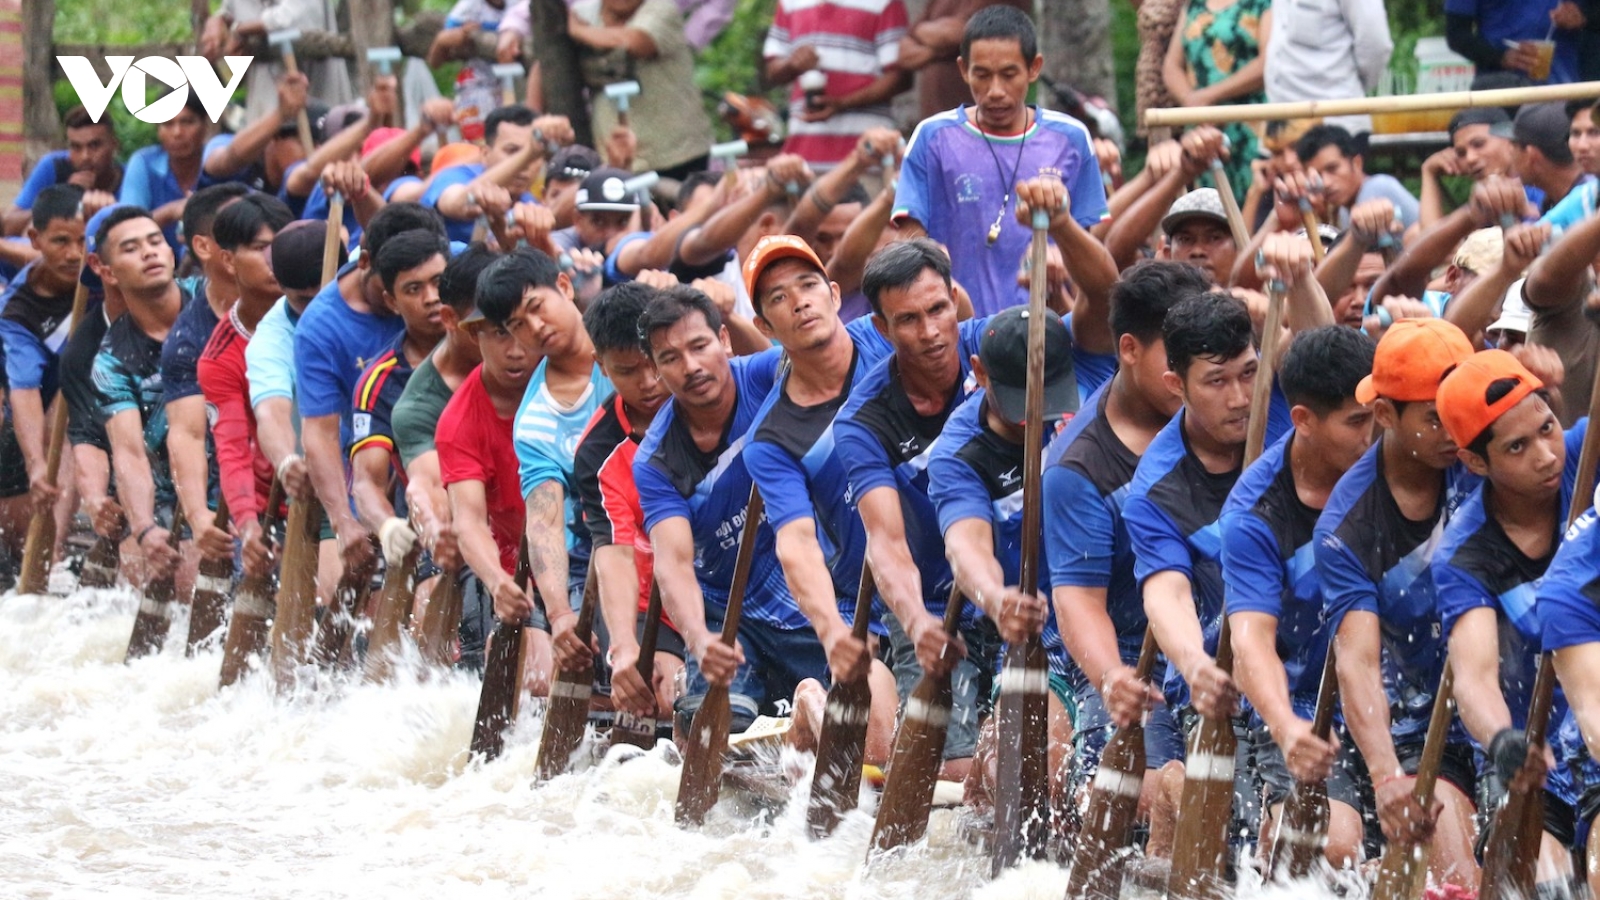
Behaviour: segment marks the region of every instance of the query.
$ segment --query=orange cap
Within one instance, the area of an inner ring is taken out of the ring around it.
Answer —
[[[1380,396],[1400,402],[1422,402],[1434,400],[1441,380],[1452,368],[1473,355],[1472,345],[1460,329],[1447,321],[1435,318],[1401,319],[1391,325],[1376,347],[1372,372],[1357,385],[1355,396],[1358,402],[1368,404]]]
[[[1544,383],[1510,353],[1498,348],[1478,352],[1456,367],[1440,384],[1437,394],[1437,410],[1441,420],[1458,447],[1467,447],[1497,420],[1530,394],[1544,387]],[[1489,401],[1488,392],[1491,385],[1501,380],[1512,380],[1517,383],[1508,393],[1493,402]]]
[[[757,301],[756,285],[765,268],[778,261],[785,259],[800,259],[813,265],[816,269],[825,273],[826,268],[806,241],[794,235],[784,234],[767,236],[761,239],[745,261],[743,267],[743,280],[752,304],[759,311],[760,305]]]
[[[461,142],[444,145],[434,154],[431,164],[431,172],[436,173],[450,167],[478,162],[481,157],[481,153],[477,145]]]

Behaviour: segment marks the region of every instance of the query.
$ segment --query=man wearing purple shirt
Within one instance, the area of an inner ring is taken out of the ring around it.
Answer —
[[[1057,178],[1067,189],[1071,214],[1066,230],[1080,232],[1100,222],[1108,213],[1104,188],[1089,134],[1080,122],[1064,114],[1025,105],[1027,90],[1042,68],[1034,26],[1024,13],[1008,6],[989,6],[972,17],[965,30],[958,65],[972,93],[973,102],[920,122],[910,141],[900,177],[895,213],[903,234],[926,234],[949,248],[955,279],[971,293],[975,313],[982,317],[1027,300],[1025,291],[1016,277],[1029,246],[1030,230],[1015,220],[1018,184],[1041,178]],[[1079,285],[1087,291],[1109,289],[1109,282],[1100,286],[1098,266],[1094,272],[1072,271]],[[1052,238],[1063,245],[1065,236],[1052,229]]]

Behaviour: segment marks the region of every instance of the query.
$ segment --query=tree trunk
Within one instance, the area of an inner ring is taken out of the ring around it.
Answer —
[[[534,63],[540,66],[544,112],[568,116],[576,133],[578,143],[596,147],[597,136],[591,136],[587,104],[583,97],[584,86],[578,67],[578,47],[567,34],[567,4],[562,0],[530,0],[530,19],[532,35],[532,56]]]
[[[51,77],[54,66],[52,55],[52,31],[56,12],[54,0],[23,0],[22,5],[24,130],[25,146],[25,168],[29,170],[43,156],[54,148],[61,135],[61,125],[53,98]]]
[[[1045,62],[1045,74],[1059,84],[1072,86],[1086,94],[1106,98],[1114,107],[1116,98],[1110,27],[1111,21],[1110,0],[1040,0],[1039,30],[1041,49]]]
[[[356,66],[358,90],[364,92],[371,84],[373,66],[367,60],[367,49],[393,46],[395,41],[394,8],[392,0],[346,0],[346,6],[349,16],[349,33],[356,48]]]

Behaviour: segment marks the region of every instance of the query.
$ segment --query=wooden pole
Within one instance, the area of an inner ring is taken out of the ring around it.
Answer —
[[[999,754],[995,800],[995,831],[990,870],[995,876],[1024,857],[1039,858],[1045,853],[1050,827],[1050,791],[1047,754],[1048,734],[1048,662],[1039,636],[1033,636],[1021,643],[1007,646],[996,712],[998,740],[1009,751]],[[1022,535],[1042,535],[1040,492],[1042,479],[1045,337],[1048,210],[1033,210],[1027,356],[1028,372],[1025,399]],[[1032,594],[1037,590],[1039,540],[1024,538],[1021,549],[1019,590]]]
[[[1325,781],[1303,782],[1296,780],[1283,806],[1283,810],[1276,824],[1276,831],[1270,853],[1267,871],[1279,880],[1292,881],[1309,877],[1326,846],[1330,812],[1329,800]],[[1335,649],[1330,642],[1324,663],[1312,726],[1313,732],[1319,739],[1328,741],[1338,692]]]
[[[79,582],[81,587],[92,589],[110,588],[116,584],[120,563],[120,541],[99,534],[85,557]]]
[[[315,603],[319,542],[322,509],[316,498],[290,502],[280,566],[279,585],[270,637],[273,673],[280,689],[293,687],[299,667],[309,662],[309,652],[315,629]]]
[[[401,649],[401,637],[404,621],[410,612],[413,598],[412,579],[420,549],[414,545],[400,563],[387,569],[378,603],[373,613],[364,668],[364,679],[369,682],[387,681],[392,675],[394,662]]]
[[[454,645],[460,620],[463,597],[460,571],[447,571],[442,573],[423,610],[420,623],[416,627],[419,649],[423,658],[433,664],[444,667],[452,666]]]
[[[155,579],[148,584],[141,598],[124,661],[129,662],[148,655],[159,654],[164,644],[170,624],[172,604],[177,600],[175,565],[174,571]],[[180,506],[174,512],[167,546],[176,553],[179,546],[179,537],[185,521]]]
[[[639,658],[635,669],[646,686],[654,695],[654,655],[657,647],[662,614],[662,602],[658,582],[652,581],[651,589],[640,640]],[[648,751],[656,745],[656,734],[660,709],[650,716],[641,717],[620,709],[616,712],[610,734],[611,744],[626,743]]]
[[[199,561],[186,644],[186,654],[192,657],[203,642],[223,627],[225,610],[229,596],[233,593],[233,559],[231,554],[219,561],[204,557]],[[219,497],[215,518],[215,526],[225,531],[229,526],[229,513],[225,497]]]
[[[358,571],[345,571],[336,585],[332,601],[325,610],[322,621],[317,628],[315,658],[320,666],[347,671],[354,666],[354,637],[357,631],[357,622],[371,593],[372,568],[364,568]],[[375,545],[374,553],[382,553]],[[370,543],[376,544],[376,539],[370,539]]]
[[[871,703],[870,671],[853,680],[834,679],[827,696],[824,716],[815,757],[814,773],[807,808],[808,829],[813,837],[821,838],[831,834],[843,814],[857,807]],[[852,639],[865,643],[869,637],[869,625],[875,585],[869,561],[863,560],[852,627]]]
[[[1430,843],[1389,842],[1384,848],[1371,900],[1418,900],[1426,888]],[[1433,707],[1412,795],[1423,810],[1432,809],[1437,778],[1442,762],[1452,718],[1453,672],[1447,655]]]
[[[219,686],[226,687],[236,682],[246,670],[249,658],[262,650],[268,638],[268,623],[273,617],[272,577],[268,576],[246,576],[238,588],[225,640]],[[281,480],[275,477],[272,482],[267,503],[261,514],[261,538],[270,548],[272,535],[282,518],[280,512],[286,495]]]
[[[344,200],[343,195],[334,191],[329,198],[329,210],[326,222],[327,230],[325,236],[322,263],[322,284],[325,285],[333,280],[336,275],[341,262],[341,249],[340,230],[343,222]]]
[[[517,703],[521,693],[523,668],[524,623],[519,620],[498,620],[486,653],[484,675],[470,748],[471,752],[490,762],[503,752],[505,731],[515,719]],[[526,592],[531,581],[526,537],[520,545],[516,578],[517,584]]]
[[[1198,125],[1363,115],[1379,113],[1432,111],[1487,107],[1514,107],[1528,104],[1600,97],[1600,82],[1580,82],[1570,84],[1474,91],[1448,92],[1379,97],[1279,103],[1246,104],[1187,108],[1161,108],[1146,110],[1145,122],[1148,127],[1184,127]]]
[[[559,669],[551,685],[536,766],[535,782],[543,782],[562,774],[568,769],[585,733],[596,669],[592,662],[587,668],[576,670]],[[591,642],[599,580],[591,557],[577,622],[574,627],[574,636],[586,646]]]

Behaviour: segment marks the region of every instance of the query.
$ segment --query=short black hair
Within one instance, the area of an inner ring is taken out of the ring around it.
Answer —
[[[858,204],[865,205],[871,202],[871,197],[864,186],[858,182],[850,186],[835,202],[835,206],[847,204]]]
[[[1295,335],[1276,374],[1280,389],[1290,404],[1308,407],[1319,419],[1337,410],[1347,401],[1354,398],[1357,384],[1371,373],[1375,344],[1364,332],[1342,325],[1328,325]]]
[[[476,306],[492,324],[503,327],[521,305],[526,290],[536,287],[555,287],[561,272],[556,262],[543,252],[529,247],[520,247],[488,265],[478,280],[475,298]]]
[[[63,128],[69,130],[91,127],[102,127],[115,139],[115,130],[111,118],[104,116],[97,122],[92,118],[86,109],[80,104],[72,107],[62,116]]]
[[[884,290],[906,288],[930,268],[940,276],[947,290],[951,288],[951,261],[943,248],[928,238],[923,237],[893,243],[874,254],[867,261],[862,275],[861,290],[868,300],[874,315],[882,316],[881,295]]]
[[[231,201],[245,196],[252,191],[241,182],[230,181],[216,184],[198,190],[186,201],[181,221],[181,232],[185,244],[192,252],[194,236],[213,237],[213,223],[221,209]]]
[[[1111,292],[1110,323],[1114,336],[1131,335],[1142,345],[1151,344],[1162,335],[1163,324],[1170,309],[1181,300],[1208,292],[1212,287],[1210,279],[1197,267],[1187,263],[1163,260],[1149,260],[1138,263],[1122,273]]]
[[[474,309],[476,286],[484,270],[499,257],[483,242],[478,240],[449,260],[439,282],[440,300],[460,315],[465,315]]]
[[[1588,111],[1593,114],[1597,106],[1600,106],[1600,102],[1592,98],[1568,100],[1565,105],[1565,113],[1569,123],[1581,112]]]
[[[106,258],[107,242],[113,229],[128,221],[141,218],[149,218],[153,220],[153,216],[149,210],[133,205],[119,205],[102,220],[95,235],[95,242],[96,252],[102,260]]]
[[[205,123],[211,123],[211,119],[207,110],[197,91],[190,90],[186,98],[184,104],[184,108],[194,113]]]
[[[1448,133],[1452,141],[1459,129],[1480,124],[1488,126],[1493,135],[1508,138],[1512,122],[1510,114],[1504,109],[1497,107],[1474,107],[1461,110],[1454,114],[1448,124]]]
[[[51,222],[57,219],[78,220],[81,216],[81,203],[85,190],[77,185],[62,183],[46,187],[37,194],[31,209],[31,224],[35,230],[42,232],[48,228]]]
[[[403,232],[414,230],[428,230],[442,237],[446,237],[445,222],[435,210],[414,202],[402,202],[385,205],[366,226],[361,241],[364,253],[370,254],[374,261],[387,240]]]
[[[1485,391],[1485,404],[1491,407],[1502,400],[1522,383],[1518,378],[1503,378],[1490,382]],[[1489,457],[1489,447],[1494,435],[1494,425],[1492,421],[1485,429],[1467,445],[1466,449],[1480,457],[1487,462]],[[1551,396],[1547,388],[1539,388],[1532,393],[1543,399],[1547,404],[1551,404]]]
[[[415,229],[398,234],[384,243],[374,262],[385,289],[393,295],[395,282],[402,273],[421,265],[436,256],[448,257],[449,247],[446,239],[427,230]]]
[[[260,193],[251,193],[217,213],[210,227],[213,239],[221,250],[232,251],[253,241],[263,226],[270,228],[274,235],[295,219],[291,210],[281,201],[275,197]]]
[[[702,186],[710,186],[714,187],[722,176],[706,170],[692,172],[682,180],[676,199],[676,209],[681,212],[687,209],[696,191]]]
[[[485,146],[493,147],[501,124],[509,124],[520,127],[531,126],[537,116],[529,107],[519,104],[499,106],[488,114],[484,121]]]
[[[593,344],[596,355],[614,350],[639,349],[639,321],[646,308],[658,293],[656,289],[637,281],[629,281],[611,287],[599,294],[584,313],[583,324]]]
[[[971,47],[976,41],[994,39],[1008,39],[1017,41],[1025,65],[1030,64],[1038,54],[1037,34],[1031,18],[1016,8],[999,4],[986,6],[973,15],[966,24],[959,50],[961,58],[970,60]]]
[[[1252,324],[1245,304],[1233,295],[1219,291],[1208,292],[1181,300],[1168,311],[1163,324],[1163,336],[1169,369],[1183,378],[1195,359],[1209,359],[1224,362],[1234,359],[1252,346]]]
[[[702,291],[686,285],[679,285],[656,293],[639,318],[637,324],[637,338],[646,356],[654,360],[651,337],[657,332],[671,328],[691,314],[701,313],[707,326],[715,333],[720,332],[723,323],[720,313],[714,302]]]
[[[1346,159],[1361,155],[1361,150],[1355,138],[1344,127],[1328,124],[1321,124],[1308,129],[1295,144],[1296,155],[1303,163],[1307,163],[1327,146],[1335,146]]]

